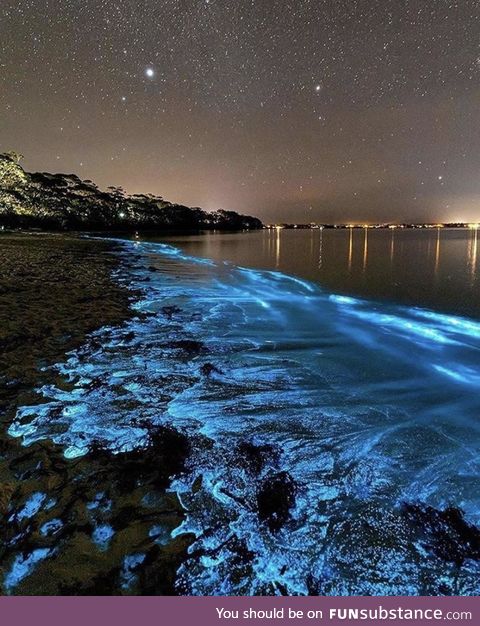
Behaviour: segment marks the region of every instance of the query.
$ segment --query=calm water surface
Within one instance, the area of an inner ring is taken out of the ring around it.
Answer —
[[[278,270],[314,281],[330,291],[407,304],[413,304],[469,316],[480,317],[480,261],[479,238],[477,230],[443,229],[421,230],[399,230],[348,229],[344,230],[267,230],[250,233],[211,234],[162,238],[192,255],[211,258],[217,261],[227,260],[237,265]]]

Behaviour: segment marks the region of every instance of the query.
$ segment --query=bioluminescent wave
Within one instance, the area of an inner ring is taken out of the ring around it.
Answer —
[[[169,424],[196,438],[186,473],[176,477],[172,485],[186,510],[185,521],[174,533],[192,533],[195,537],[189,557],[179,570],[179,585],[186,594],[320,593],[325,594],[363,594],[480,593],[479,561],[464,548],[461,560],[435,548],[434,529],[426,530],[427,519],[462,530],[480,524],[480,323],[473,320],[329,294],[314,284],[276,272],[254,270],[187,256],[171,245],[125,242],[123,254],[133,257],[131,275],[124,280],[142,290],[134,318],[121,327],[100,329],[83,348],[71,353],[55,369],[68,384],[40,388],[43,403],[21,407],[9,432],[27,444],[47,438],[63,446],[68,459],[86,455],[94,442],[117,454],[144,446],[150,424]],[[94,531],[99,550],[107,550],[114,530],[104,525]],[[454,507],[465,512],[461,522],[445,514]]]

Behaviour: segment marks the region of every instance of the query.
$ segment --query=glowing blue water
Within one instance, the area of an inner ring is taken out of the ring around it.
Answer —
[[[392,306],[326,293],[317,286],[277,272],[257,271],[188,256],[166,244],[125,243],[125,254],[133,256],[131,275],[117,278],[144,291],[136,306],[139,316],[121,327],[103,329],[94,334],[95,341],[72,353],[55,369],[74,385],[69,391],[52,386],[41,388],[44,404],[21,407],[9,433],[22,438],[25,445],[46,437],[65,447],[66,457],[84,455],[93,439],[117,452],[143,446],[147,435],[141,420],[157,424],[169,423],[192,434],[201,432],[214,442],[214,449],[196,446],[189,473],[173,482],[188,513],[185,522],[175,533],[192,532],[197,538],[192,550],[202,549],[200,555],[187,561],[178,573],[191,594],[261,593],[271,589],[306,594],[309,578],[320,582],[323,593],[420,593],[427,569],[449,581],[453,576],[445,564],[426,559],[422,546],[409,542],[392,514],[403,501],[423,502],[442,509],[451,504],[463,508],[470,523],[480,523],[480,397],[480,322],[418,309]],[[273,471],[288,471],[299,487],[291,519],[274,535],[258,520],[255,499],[259,481]],[[246,441],[276,447],[280,454],[255,475],[238,461],[237,444]],[[478,572],[472,564],[466,566],[459,593],[479,593]],[[238,567],[238,556],[230,544],[235,538],[254,555],[245,569]],[[110,538],[109,529],[98,528],[96,540],[106,547]],[[184,350],[185,340],[202,341],[203,345]],[[132,564],[125,562],[125,585],[129,584]],[[362,519],[376,532],[357,531]],[[202,366],[213,365],[208,376]],[[191,488],[200,475],[202,485]]]
[[[14,587],[32,572],[36,564],[48,557],[52,551],[46,548],[39,548],[34,550],[26,556],[21,554],[17,555],[11,568],[4,578],[4,586],[7,592],[11,591]]]

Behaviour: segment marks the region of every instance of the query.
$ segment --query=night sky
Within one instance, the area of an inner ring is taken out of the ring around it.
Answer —
[[[208,208],[228,208],[257,215],[265,221],[480,220],[480,0],[298,0],[290,2],[275,0],[4,0],[0,3],[0,149],[23,152],[27,170],[74,172],[101,185],[121,185],[129,192],[153,192],[169,200]]]

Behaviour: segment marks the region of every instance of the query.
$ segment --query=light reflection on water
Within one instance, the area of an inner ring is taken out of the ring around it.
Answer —
[[[151,315],[130,321],[127,326],[95,333],[103,348],[71,353],[66,363],[57,365],[58,373],[72,382],[73,389],[51,386],[40,390],[46,403],[22,407],[9,433],[27,443],[48,437],[64,447],[68,458],[86,454],[94,439],[117,452],[143,446],[146,435],[142,423],[172,424],[193,435],[201,433],[213,441],[213,448],[196,447],[188,474],[173,483],[188,513],[185,523],[176,532],[196,535],[192,556],[179,571],[184,587],[192,594],[251,594],[264,592],[267,584],[292,593],[307,593],[310,579],[317,581],[323,594],[417,594],[425,591],[425,579],[444,580],[459,593],[479,593],[477,570],[450,573],[449,565],[425,553],[425,549],[410,538],[394,512],[407,500],[443,509],[450,505],[462,508],[470,522],[480,524],[480,397],[480,322],[423,308],[392,305],[334,293],[302,278],[275,270],[263,271],[195,257],[192,244],[179,248],[146,242],[126,245],[125,253],[141,252],[132,269],[133,284],[148,276],[137,311]],[[292,517],[279,532],[273,535],[257,517],[255,500],[259,482],[279,470],[288,472],[298,487]],[[301,233],[300,241],[324,241],[350,256],[350,240],[356,269],[370,268],[375,259],[376,233],[360,231],[331,236],[317,232]],[[244,441],[277,449],[280,458],[253,475],[234,453]],[[283,246],[292,248],[290,234],[258,233],[257,244],[282,265]],[[239,569],[237,552],[231,547],[233,538],[255,556],[247,571]],[[188,359],[174,342],[200,340],[203,348]],[[179,307],[171,318],[162,314],[164,306]],[[434,268],[439,234],[434,233],[432,262]],[[207,363],[216,367],[210,377],[200,374]],[[93,379],[103,381],[100,387],[89,385]],[[317,259],[322,246],[313,246]],[[164,399],[159,401],[159,379]],[[392,233],[385,239],[390,250]]]
[[[265,269],[275,269],[311,280],[334,292],[421,306],[480,318],[480,303],[478,245],[478,229],[444,229],[436,228],[421,230],[399,229],[348,229],[338,230],[294,230],[276,229],[234,234],[216,233],[194,236],[171,236],[162,238],[195,256],[208,257],[220,262],[226,259],[236,264]]]
[[[478,229],[476,228],[471,230],[471,237],[469,243],[469,249],[468,256],[469,260],[470,272],[471,284],[473,285],[476,279],[477,267],[478,238]]]

